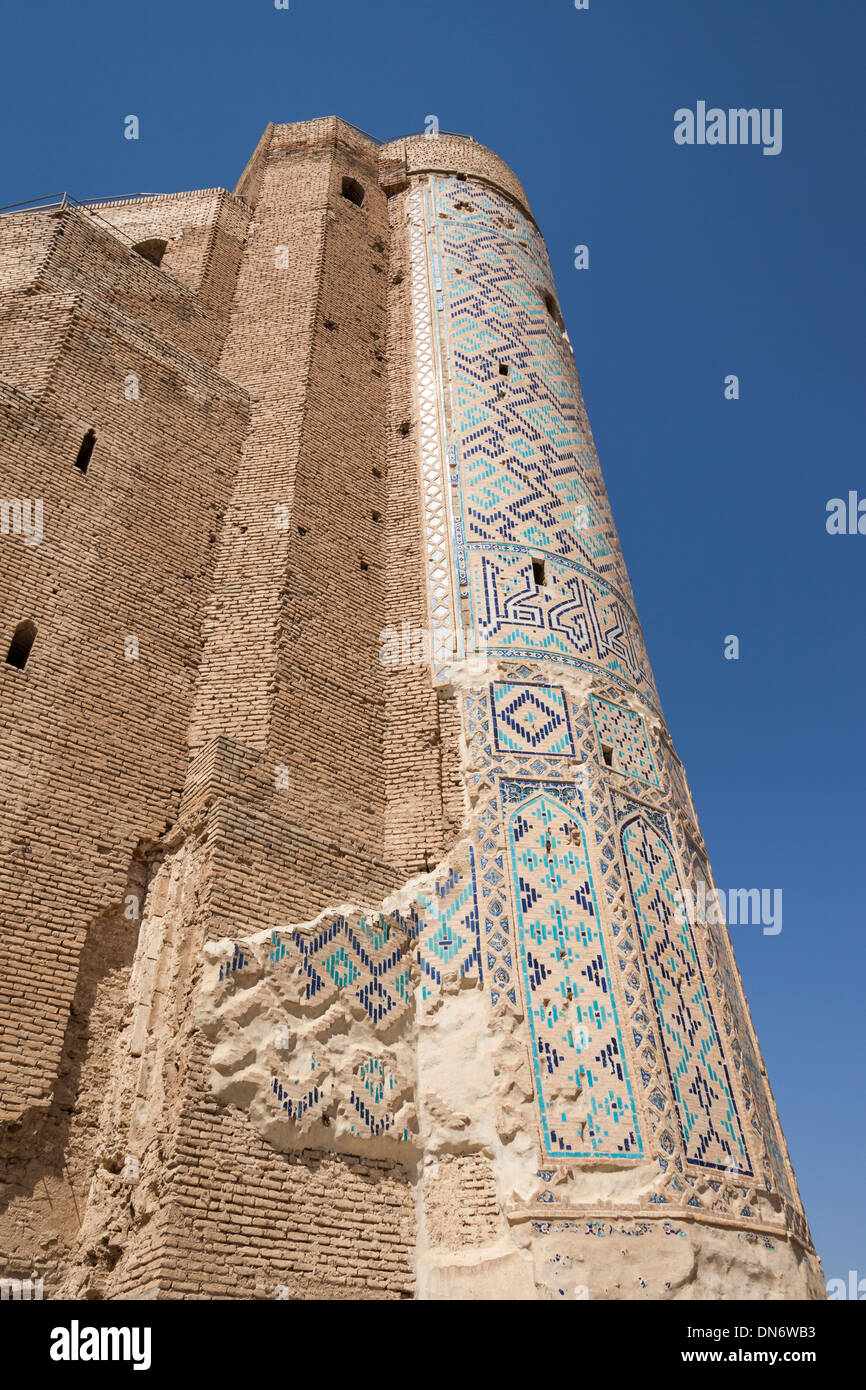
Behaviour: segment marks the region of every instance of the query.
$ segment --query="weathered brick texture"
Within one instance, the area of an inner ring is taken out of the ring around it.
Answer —
[[[558,1214],[592,1216],[591,1201],[683,1203],[677,1219],[698,1223],[676,1174],[672,1099],[662,1123],[638,1097],[626,1161],[576,1149],[596,1138],[575,1074],[553,1080],[533,1069],[500,821],[533,778],[549,775],[545,826],[527,809],[526,911],[554,892],[544,867],[570,814],[562,875],[619,873],[608,819],[576,869],[579,764],[596,778],[591,814],[607,817],[609,795],[625,788],[647,802],[645,837],[674,809],[691,881],[705,871],[693,806],[660,714],[566,338],[525,191],[504,162],[472,140],[444,133],[381,144],[336,117],[267,128],[232,194],[222,188],[0,215],[0,1276],[45,1275],[47,1296],[262,1299],[554,1296],[562,1236],[583,1281],[584,1245]],[[703,942],[728,1034],[736,1034],[737,1096],[753,1096],[762,1173],[780,1178],[760,1213],[777,1240],[792,1238],[802,1289],[816,1287],[804,1220],[734,966],[723,941]],[[425,438],[489,427],[489,449],[518,434],[517,452],[556,470],[558,493],[534,510],[542,488],[528,485],[519,515],[476,513],[492,538],[476,541],[470,564],[457,525],[457,443],[436,457],[436,486],[451,491],[436,516],[423,466]],[[494,571],[502,642],[548,630],[561,666],[523,666],[509,647],[489,665],[479,690],[458,661],[442,680],[429,661],[382,661],[388,631],[412,642],[450,612],[467,623],[472,590]],[[625,893],[598,898],[612,951],[631,951],[602,1003],[644,1008]],[[458,298],[475,271],[485,312],[495,316],[500,260],[509,260],[518,307],[509,330],[477,320],[463,345]],[[560,506],[590,499],[593,551],[558,532],[541,562],[529,553]],[[714,1234],[708,1248],[711,1289],[734,1263],[751,1279],[755,1253]],[[661,1096],[658,1058],[635,1067],[631,1038],[649,1046],[647,1016],[615,1057]],[[566,1126],[576,1159],[543,1149],[538,1107],[550,1086],[551,1126]],[[711,1210],[716,1190],[691,1176],[706,1223],[726,1224],[732,1242],[745,1216]],[[643,1210],[665,1284],[663,1218],[673,1205]],[[599,581],[595,625],[574,616],[579,584]],[[595,748],[591,686],[618,745]],[[454,312],[447,317],[441,245],[451,228]],[[575,1002],[564,949],[548,965],[561,973],[562,1016]],[[505,419],[506,389],[520,390],[530,413]],[[646,1139],[666,1126],[634,1168],[639,1105]],[[27,662],[4,660],[35,624]]]
[[[165,854],[160,837],[200,836],[198,940],[308,916],[351,894],[374,901],[441,852],[436,700],[417,672],[387,678],[377,653],[386,623],[425,620],[405,275],[391,277],[389,198],[380,186],[378,145],[332,119],[267,129],[234,194],[218,189],[0,217],[0,395],[5,497],[42,501],[45,533],[40,546],[3,535],[0,631],[4,654],[18,623],[32,618],[38,633],[24,670],[0,663],[4,789],[2,856],[2,1142],[10,1178],[0,1236],[7,1264],[32,1257],[27,1238],[37,1173],[55,1192],[58,1209],[86,1199],[94,1164],[113,1181],[97,1136],[98,1084],[118,1042],[109,1029],[79,1036],[72,1001],[120,1024],[141,912]],[[173,1112],[153,1119],[175,1156],[166,1170],[172,1219],[153,1229],[115,1292],[157,1273],[166,1294],[254,1294],[262,1276],[307,1297],[313,1289],[406,1295],[415,1201],[398,1166],[328,1155],[278,1159],[207,1099],[204,1074],[181,1063]],[[124,942],[116,968],[95,947],[110,919]],[[86,474],[74,465],[87,430],[97,438]],[[296,1234],[273,1237],[282,1212],[300,1211]],[[90,1112],[83,1138],[67,1120],[85,1096]],[[57,1270],[71,1253],[72,1232],[59,1224]],[[246,1275],[225,1260],[239,1241],[247,1243]],[[133,247],[166,242],[158,267]],[[361,207],[343,195],[345,178],[364,188]],[[245,1201],[236,1163],[247,1171],[250,1210],[236,1223]],[[215,1204],[223,1213],[205,1240]]]

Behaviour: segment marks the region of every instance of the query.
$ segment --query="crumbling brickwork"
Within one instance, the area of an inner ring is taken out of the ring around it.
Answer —
[[[10,1277],[43,1273],[47,1298],[552,1298],[586,1288],[596,1297],[819,1296],[820,1274],[726,930],[677,914],[672,883],[694,893],[710,872],[686,781],[664,724],[542,241],[521,184],[497,156],[468,138],[441,133],[382,144],[336,118],[267,127],[237,186],[80,207],[72,203],[0,216],[0,428],[4,457],[0,663],[2,761],[0,995],[0,1270]],[[626,1231],[638,1253],[620,1269],[610,1252]]]

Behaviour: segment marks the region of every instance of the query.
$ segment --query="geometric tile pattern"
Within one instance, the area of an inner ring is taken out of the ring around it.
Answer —
[[[498,750],[517,754],[571,757],[575,755],[564,692],[561,687],[509,682],[491,683],[494,744]]]
[[[611,767],[629,777],[643,781],[655,787],[659,787],[659,778],[647,736],[644,718],[637,712],[592,694],[590,699],[599,747],[603,744],[612,750]]]
[[[555,661],[578,669],[594,670],[600,666],[625,688],[643,690],[646,680],[641,643],[623,599],[598,577],[585,574],[570,560],[555,558],[549,562],[550,583],[540,587],[534,580],[531,554],[514,549],[506,550],[480,546],[471,567],[471,592],[475,616],[491,655],[522,659],[531,654],[535,660]]]
[[[475,877],[475,856],[470,848],[470,875],[463,877],[454,869],[435,881],[432,893],[426,890],[419,893],[413,915],[417,921],[418,958],[426,978],[441,985],[442,969],[456,966],[460,978],[483,978]]]
[[[518,995],[507,899],[507,871],[505,864],[504,838],[498,797],[492,797],[486,807],[478,812],[476,849],[472,862],[477,866],[476,882],[484,968],[493,1011],[516,1013],[518,1008]]]
[[[710,936],[698,926],[682,937],[669,933],[672,952],[666,956],[664,937],[655,935],[665,914],[678,908],[678,870],[670,842],[672,822],[693,894],[692,852],[679,827],[693,812],[685,781],[663,746],[664,763],[628,763],[628,776],[644,784],[640,803],[609,787],[609,774],[598,756],[598,737],[589,697],[578,701],[561,687],[545,687],[537,664],[522,663],[512,666],[513,679],[475,687],[465,692],[466,738],[476,777],[497,789],[479,818],[478,847],[481,932],[492,1011],[514,1010],[521,997],[533,1008],[532,980],[519,947],[520,923],[509,924],[509,907],[501,885],[503,847],[511,857],[509,827],[516,806],[543,793],[567,807],[592,850],[592,903],[602,914],[601,934],[623,1043],[626,1075],[631,1083],[643,1151],[656,1156],[662,1183],[648,1198],[653,1204],[698,1205],[735,1218],[754,1216],[746,1201],[754,1186],[753,1166],[760,1161],[761,1185],[796,1203],[772,1106],[749,1025],[725,927],[715,925]],[[502,738],[498,710],[518,688],[562,691],[575,758],[566,760],[553,749],[521,752],[519,737]],[[638,817],[657,842],[656,880],[644,870],[639,883],[633,862],[628,875],[617,827]],[[619,712],[613,686],[599,682],[592,695]],[[534,1051],[538,1105],[546,1104],[541,1055]],[[567,891],[572,871],[559,869],[559,892]],[[696,1196],[697,1174],[707,1176],[710,1190]],[[794,1208],[787,1219],[804,1228],[802,1215]],[[548,1156],[579,1158],[551,1146]],[[683,990],[679,1000],[666,974]],[[526,1012],[531,1031],[539,1016]],[[632,884],[638,888],[639,912],[632,896]],[[651,778],[637,779],[639,765]],[[647,796],[660,803],[657,810],[647,804]],[[539,893],[538,872],[531,885]],[[749,1127],[747,1143],[740,1125]]]
[[[312,936],[293,931],[272,933],[269,965],[282,966],[291,974],[302,977],[306,1001],[328,1003],[340,993],[355,998],[373,1024],[388,1027],[401,1017],[411,1003],[408,957],[414,953],[425,980],[441,985],[443,968],[455,966],[459,976],[483,979],[475,882],[475,859],[470,849],[471,872],[465,879],[454,869],[444,871],[434,882],[432,889],[419,892],[414,906],[407,912],[396,912],[387,920],[382,916],[378,925],[372,925],[363,917],[333,916]],[[221,966],[220,980],[229,973]]]
[[[627,875],[655,1010],[661,1044],[683,1139],[687,1162],[705,1168],[729,1170],[734,1162],[740,1172],[752,1173],[726,1063],[689,925],[682,913],[683,895],[672,851],[649,817],[639,813],[621,827],[620,834]]]
[[[715,994],[734,1053],[734,1062],[739,1072],[749,1121],[758,1141],[752,1148],[762,1155],[764,1184],[767,1191],[779,1191],[790,1201],[794,1200],[788,1170],[753,1039],[751,1025],[746,1017],[727,929],[710,913],[705,926],[709,964],[715,983]],[[697,895],[698,883],[710,883],[709,867],[687,839],[683,837],[684,858],[690,863],[689,884],[693,902]]]
[[[357,1118],[356,1132],[376,1137],[391,1130],[394,1118],[389,1106],[392,1094],[399,1085],[396,1078],[381,1058],[371,1057],[356,1066],[354,1076],[355,1084],[350,1093],[349,1102],[355,1111]]]
[[[464,605],[461,624],[484,636],[492,655],[550,661],[590,671],[601,667],[623,687],[638,690],[655,706],[657,700],[602,477],[582,408],[573,353],[555,318],[551,272],[544,244],[534,224],[499,194],[455,178],[432,177],[413,200],[410,230],[417,333],[425,308],[429,316],[419,351],[419,372],[426,372],[428,341],[433,375],[438,379],[439,411],[446,433],[439,455],[438,484],[448,499],[453,563]],[[543,560],[547,572],[540,583],[533,575],[532,560]],[[430,539],[441,570],[438,528]],[[421,446],[426,490],[428,455]]]
[[[443,458],[439,422],[439,400],[434,362],[423,205],[423,193],[417,190],[407,198],[411,260],[411,271],[419,442],[424,508],[429,602],[434,664],[434,671],[439,666],[443,653],[447,656],[453,643],[452,632],[461,641],[460,624],[456,622],[451,589],[449,527],[446,493],[443,484]]]
[[[791,1229],[807,1234],[724,925],[683,921],[679,863],[691,890],[710,870],[689,835],[698,836],[685,783],[665,745],[654,763],[641,714],[618,704],[614,682],[598,678],[584,696],[545,682],[539,662],[514,662],[507,679],[461,690],[475,831],[456,867],[447,862],[415,894],[412,906],[371,921],[358,914],[330,917],[314,930],[273,932],[268,940],[269,962],[287,971],[279,986],[323,1016],[339,995],[358,1002],[383,1046],[344,1075],[314,1045],[287,1070],[272,1072],[275,1104],[300,1125],[315,1123],[321,1111],[339,1115],[355,1135],[406,1141],[415,1130],[412,1080],[386,1044],[409,1012],[418,980],[424,997],[437,994],[447,975],[485,982],[493,1019],[508,1015],[507,1032],[524,1028],[544,1157],[560,1173],[590,1157],[628,1164],[652,1156],[658,1171],[646,1203],[701,1208],[729,1218],[751,1220],[759,1188],[782,1196]],[[220,989],[238,988],[268,960],[243,941],[223,959]],[[641,786],[624,796],[597,755],[600,740],[615,750],[614,764]]]
[[[374,1026],[389,1027],[407,1011],[411,1001],[409,970],[403,942],[389,931],[383,920],[379,925],[368,924],[363,918],[349,918],[342,914],[329,919],[320,929],[309,935],[293,931],[272,933],[269,964],[301,979],[306,1001],[327,1004],[342,994],[348,994],[356,1000]],[[410,923],[409,945],[414,947],[415,925]]]
[[[350,1133],[375,1138],[394,1130],[394,1137],[405,1142],[409,1137],[408,1130],[395,1129],[395,1110],[404,1097],[405,1087],[400,1087],[395,1075],[381,1058],[371,1057],[356,1065],[348,1085],[329,1076],[327,1080],[316,1080],[317,1062],[315,1056],[311,1060],[311,1077],[307,1080],[273,1077],[271,1087],[275,1102],[289,1118],[298,1121],[309,1115],[319,1118],[333,1098],[353,1116],[349,1126]]]
[[[545,1152],[549,1157],[635,1158],[643,1153],[638,1122],[610,980],[606,950],[580,816],[572,788],[543,783],[535,792],[529,783],[528,797],[510,812],[508,830],[517,917],[517,937]],[[570,806],[561,798],[570,793]]]

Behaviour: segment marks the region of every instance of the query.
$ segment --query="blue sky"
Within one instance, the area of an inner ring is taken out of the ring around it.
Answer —
[[[775,937],[745,926],[732,929],[735,947],[826,1277],[866,1276],[866,1225],[862,1195],[864,1117],[861,1026],[866,955],[862,925],[864,597],[865,536],[828,536],[824,525],[828,498],[866,492],[863,452],[864,9],[849,0],[777,0],[773,5],[752,0],[592,0],[584,13],[569,0],[439,0],[432,5],[385,0],[293,0],[287,12],[265,0],[130,4],[45,2],[6,10],[0,72],[3,148],[0,205],[65,189],[81,198],[234,184],[266,123],[336,113],[385,139],[422,129],[427,115],[494,148],[521,177],[545,237],[669,726],[688,772],[719,886],[782,888],[784,929]],[[783,108],[783,150],[777,158],[750,147],[679,147],[673,141],[674,111],[697,103]],[[740,400],[725,401],[722,381],[731,372],[740,378]],[[590,246],[590,270],[573,269],[573,247]],[[122,138],[127,114],[140,116],[140,141]],[[740,660],[723,659],[727,634],[740,637]]]

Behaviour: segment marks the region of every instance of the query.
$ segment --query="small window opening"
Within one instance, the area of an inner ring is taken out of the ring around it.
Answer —
[[[602,744],[601,748],[603,760],[607,766],[612,767],[613,759],[613,751],[612,746]]]
[[[555,297],[549,291],[543,290],[543,300],[546,309],[549,315],[556,324],[560,332],[564,332],[565,327],[563,318]]]
[[[84,436],[75,461],[75,467],[83,473],[87,472],[88,467],[95,446],[96,438],[94,429],[89,429]]]
[[[500,361],[498,369],[501,376],[507,377],[509,374],[509,365]]]
[[[408,419],[401,422],[399,428],[399,432],[402,437],[407,437],[411,430],[411,423]]]
[[[36,624],[33,620],[27,619],[18,624],[12,638],[6,659],[6,663],[19,669],[24,669],[37,634]]]
[[[361,571],[365,571],[365,572],[369,570],[369,563],[361,557],[359,563]]]
[[[377,523],[381,522],[381,513],[375,510],[371,511],[371,517],[373,522]]]
[[[365,191],[362,185],[356,179],[349,177],[343,177],[342,182],[342,196],[356,206],[362,206],[365,196]]]
[[[377,468],[373,466],[372,471],[373,478],[381,479],[382,475],[381,471]],[[401,434],[402,432],[402,426],[401,428]]]
[[[308,528],[302,525],[298,525],[297,529],[299,537],[302,537],[306,535],[308,531]]]
[[[160,266],[168,244],[167,240],[152,238],[141,242],[133,246],[132,250],[141,257],[156,267]]]
[[[533,581],[536,585],[541,587],[546,585],[546,566],[544,558],[533,558],[532,563]]]

